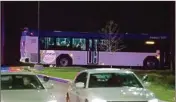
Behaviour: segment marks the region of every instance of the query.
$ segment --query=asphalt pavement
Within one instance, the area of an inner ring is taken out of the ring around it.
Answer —
[[[53,94],[54,95],[55,95],[57,100],[59,101],[57,102],[67,102],[65,100],[65,96],[68,88],[68,84],[67,83],[63,83],[54,81],[50,81],[53,85],[54,83],[54,85],[53,89],[49,89],[49,92],[50,90]]]

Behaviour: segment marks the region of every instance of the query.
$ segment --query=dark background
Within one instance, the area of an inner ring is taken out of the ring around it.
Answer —
[[[165,33],[174,38],[174,24],[175,2],[169,1],[170,2],[162,1],[155,2],[153,1],[145,1],[147,2],[142,1],[120,2],[122,1],[106,2],[105,1],[99,2],[96,1],[92,2],[80,1],[68,2],[59,1],[55,2],[40,2],[40,29],[49,30],[75,31],[90,32],[97,32],[100,28],[104,26],[105,22],[111,19],[116,21],[120,27],[120,32],[125,33],[125,32],[134,33]],[[16,1],[5,1],[7,2],[2,2],[2,6],[4,11],[5,33],[4,63],[10,65],[15,65],[19,64],[20,54],[20,44],[21,28],[26,27],[33,28],[37,28],[38,24],[38,10],[38,3],[32,1],[28,2]],[[171,48],[174,48],[174,41],[172,38],[171,43]],[[175,49],[170,49],[173,50]]]

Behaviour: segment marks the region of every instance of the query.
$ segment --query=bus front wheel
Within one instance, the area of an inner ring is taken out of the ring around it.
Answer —
[[[153,56],[149,56],[144,60],[143,64],[143,67],[148,70],[152,70],[160,68],[159,67],[159,62],[157,58]]]

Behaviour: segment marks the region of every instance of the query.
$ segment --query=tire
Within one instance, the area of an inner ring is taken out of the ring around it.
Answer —
[[[56,63],[58,67],[59,66],[64,67],[71,65],[72,63],[71,59],[68,57],[62,57],[58,58]]]
[[[148,70],[152,70],[160,68],[159,67],[159,62],[157,58],[153,56],[149,57],[148,57],[144,60],[143,65],[143,67]]]

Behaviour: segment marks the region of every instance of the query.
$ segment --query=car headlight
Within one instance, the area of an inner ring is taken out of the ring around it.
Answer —
[[[158,99],[152,99],[147,102],[158,102]]]
[[[108,102],[106,100],[98,99],[94,99],[90,102]]]
[[[51,101],[47,101],[50,102],[57,102],[57,100],[49,100]]]

